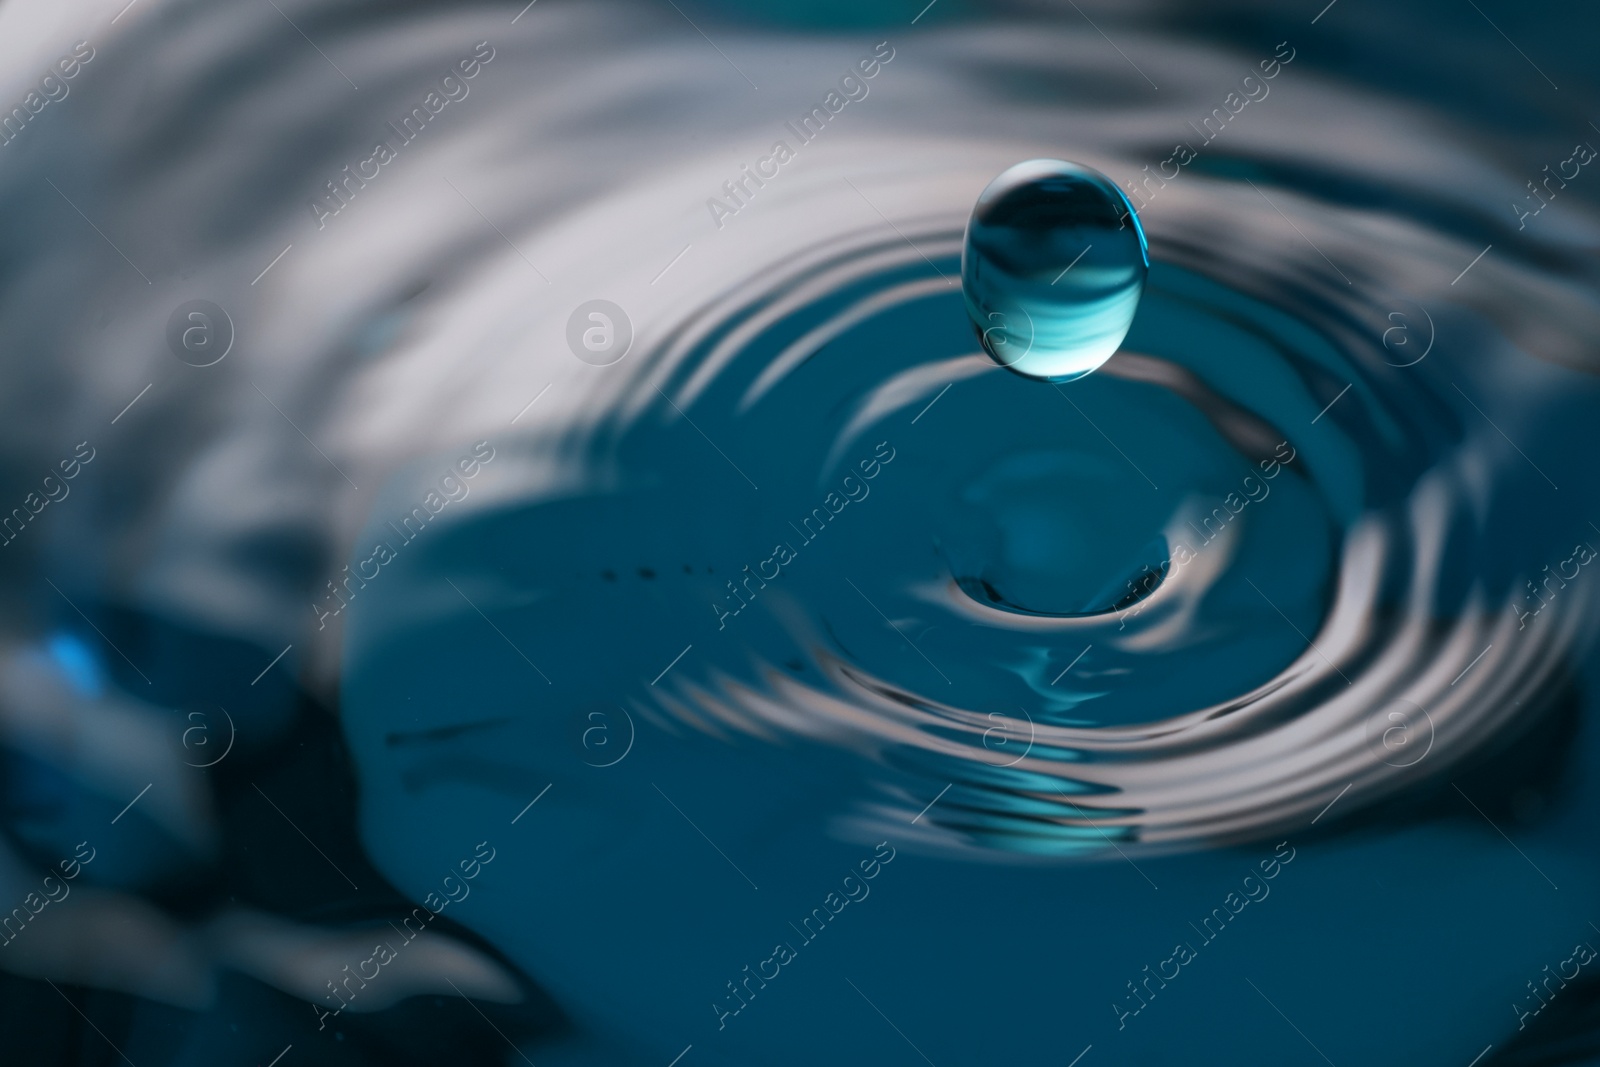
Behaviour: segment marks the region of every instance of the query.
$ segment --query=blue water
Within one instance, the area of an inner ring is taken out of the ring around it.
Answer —
[[[4,243],[5,493],[25,514],[0,551],[0,916],[70,886],[0,944],[0,1062],[81,1064],[548,1065],[1253,1064],[1501,1067],[1594,1061],[1598,987],[1575,945],[1598,943],[1599,481],[1585,434],[1600,406],[1594,255],[1600,224],[1586,169],[1531,219],[1510,208],[1585,135],[1582,13],[1484,9],[1562,85],[1559,94],[1467,6],[1230,6],[1225,14],[968,8],[812,5],[639,5],[140,4],[89,24],[97,56],[0,156]],[[418,136],[326,220],[328,187],[454,68],[489,51]],[[223,310],[232,347],[205,367],[171,347],[166,325],[198,300]]]
[[[1014,164],[994,179],[980,194],[968,224],[962,254],[962,280],[967,309],[985,350],[1000,364],[1024,376],[1049,381],[1069,381],[1094,371],[1117,351],[1133,322],[1149,267],[1146,237],[1128,197],[1106,176],[1081,164],[1041,159]]]
[[[1515,637],[1522,581],[1504,560],[1519,542],[1429,473],[1441,454],[1494,447],[1489,430],[1418,426],[1404,413],[1442,404],[1437,379],[1395,377],[1379,331],[1354,349],[1269,302],[1158,255],[1124,352],[1082,381],[1058,387],[1006,373],[974,345],[962,297],[946,284],[961,246],[954,230],[917,233],[931,261],[868,233],[844,257],[827,248],[742,291],[632,416],[566,446],[609,471],[500,504],[417,545],[353,605],[343,719],[367,785],[369,846],[412,892],[425,892],[445,848],[419,855],[414,843],[506,819],[550,786],[520,825],[537,847],[506,851],[496,872],[517,889],[463,906],[490,938],[556,974],[605,1035],[637,1034],[640,1062],[693,1047],[703,1063],[817,1063],[847,1039],[873,1057],[908,1053],[848,980],[940,1062],[1057,1063],[1089,1046],[1153,1064],[1198,1040],[1215,1055],[1265,1062],[1321,1062],[1253,988],[1253,981],[1340,1063],[1463,1062],[1517,1026],[1508,1004],[1551,952],[1583,937],[1585,896],[1600,886],[1600,869],[1559,846],[1557,822],[1521,823],[1537,870],[1516,856],[1449,783],[1502,821],[1554,805],[1571,698],[1547,672],[1556,627],[1537,642]],[[1424,1025],[1385,1015],[1354,1031],[1330,1026],[1374,961],[1421,956],[1446,961],[1407,1001],[1442,1021],[1473,1004],[1476,1022]],[[821,262],[834,284],[763,322],[707,377],[727,327],[799,288]],[[1496,488],[1574,532],[1582,521],[1518,474]],[[1524,750],[1485,767],[1454,739],[1492,732],[1523,739]],[[1466,944],[1458,929],[1492,900],[1528,912]],[[1128,989],[1173,956],[1178,943],[1195,953],[1168,988]],[[898,855],[870,884],[843,881],[885,841]],[[820,935],[796,928],[804,915],[861,887]],[[1598,796],[1587,775],[1566,786],[1568,820]],[[1516,984],[1491,988],[1469,966],[1487,952]],[[1574,582],[1563,605],[1576,626],[1594,594]],[[377,514],[394,515],[423,485],[406,480]],[[621,966],[621,946],[648,946],[650,965]],[[1354,378],[1337,416],[1318,414]],[[805,1025],[825,1011],[845,1017],[834,1028]],[[629,1052],[584,1048],[565,1063]],[[1294,862],[1263,877],[1279,846]]]

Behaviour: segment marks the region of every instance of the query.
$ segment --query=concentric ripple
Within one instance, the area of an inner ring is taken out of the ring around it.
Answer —
[[[1591,582],[1573,580],[1530,622],[1532,586],[1584,531],[1570,464],[1545,472],[1541,414],[1592,394],[1591,358],[1574,338],[1595,317],[1570,251],[1460,210],[1426,210],[1387,176],[1387,147],[1416,144],[1467,167],[1475,150],[1374,101],[1363,154],[1303,136],[1305,117],[1340,93],[1297,65],[1221,140],[1160,185],[1123,181],[1143,215],[1151,265],[1142,305],[1121,351],[1088,379],[1051,385],[1006,373],[976,347],[959,288],[962,227],[975,196],[1005,160],[1070,155],[1111,176],[1140,175],[1228,57],[1185,53],[1178,93],[1116,113],[1063,111],[1046,132],[931,125],[886,79],[963,55],[1045,64],[1053,46],[1114,83],[1129,75],[1070,33],[1048,46],[1012,32],[925,41],[926,55],[898,57],[868,99],[708,236],[703,218],[674,232],[661,219],[716,187],[726,161],[700,149],[517,239],[517,253],[489,255],[441,328],[481,352],[520,337],[539,357],[516,389],[544,399],[491,503],[464,510],[459,535],[417,550],[356,613],[346,654],[347,732],[370,745],[395,682],[377,677],[421,639],[406,628],[476,626],[462,596],[541,666],[537,715],[625,712],[645,730],[799,754],[785,769],[839,781],[837,808],[819,816],[841,837],[864,840],[909,824],[918,846],[998,859],[1198,848],[1307,824],[1337,795],[1351,811],[1436,774],[1539,715],[1590,641]],[[626,360],[588,367],[562,350],[567,311],[599,296],[628,310],[635,334]],[[548,301],[528,303],[525,256],[569,270]],[[584,663],[604,646],[606,670],[566,677],[548,664]],[[658,235],[625,255],[595,234]],[[500,320],[478,312],[516,302]]]
[[[1274,308],[1156,256],[1145,307],[1126,349],[1091,380],[1056,388],[1021,381],[970,350],[951,273],[954,232],[925,229],[911,238],[924,255],[861,235],[847,254],[831,246],[784,278],[759,278],[741,304],[685,326],[657,418],[641,418],[622,435],[614,460],[630,470],[659,455],[674,423],[687,419],[731,457],[760,454],[759,495],[732,473],[704,506],[750,530],[700,585],[706,652],[639,703],[713,734],[734,730],[770,740],[792,735],[851,749],[884,767],[841,822],[865,837],[905,823],[944,782],[951,790],[919,826],[925,840],[953,847],[1049,855],[1103,850],[1108,837],[1162,849],[1254,837],[1308,818],[1351,782],[1370,800],[1415,779],[1402,744],[1444,769],[1528,708],[1580,638],[1590,593],[1576,591],[1538,643],[1514,641],[1521,587],[1450,563],[1483,551],[1482,438],[1467,434],[1419,379],[1381,378],[1388,353],[1374,336],[1365,349],[1345,347]],[[895,453],[870,479],[851,472],[882,441]],[[1408,409],[1440,412],[1439,439],[1421,440]],[[1337,414],[1318,414],[1341,379],[1355,381]],[[1470,664],[1475,683],[1453,685]]]

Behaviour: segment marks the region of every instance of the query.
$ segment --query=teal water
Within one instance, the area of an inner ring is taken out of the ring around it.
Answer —
[[[102,41],[94,63],[4,151],[8,455],[13,524],[2,552],[0,909],[57,889],[81,841],[94,860],[0,952],[6,1062],[389,1067],[461,1062],[626,1067],[1122,1063],[1525,1067],[1594,1059],[1600,984],[1570,974],[1600,896],[1594,472],[1596,220],[1584,170],[1531,218],[1526,183],[1587,136],[1577,64],[1551,64],[1552,36],[1484,7],[1562,85],[1559,95],[1466,7],[1191,12],[1144,31],[1134,10],[1072,9],[853,6],[848,27],[758,23],[670,5],[191,5],[141,0]],[[496,55],[328,224],[309,206],[481,41]],[[207,367],[173,350],[165,327],[196,299],[224,310],[232,348]]]

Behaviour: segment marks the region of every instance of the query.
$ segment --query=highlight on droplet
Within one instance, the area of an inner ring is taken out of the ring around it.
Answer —
[[[996,177],[979,195],[967,227],[961,260],[964,302],[986,352],[1001,365],[1026,377],[1053,382],[1071,381],[1094,371],[1117,351],[1133,322],[1149,269],[1147,241],[1133,205],[1109,178],[1088,166],[1059,160],[1037,159],[1017,163]]]

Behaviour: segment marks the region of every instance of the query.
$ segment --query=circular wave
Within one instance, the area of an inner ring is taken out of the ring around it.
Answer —
[[[1481,554],[1496,487],[1483,479],[1494,440],[1463,425],[1425,379],[1401,377],[1378,332],[1353,345],[1172,262],[1184,252],[1155,245],[1151,289],[1130,345],[1091,383],[1057,388],[1012,380],[972,347],[950,274],[958,233],[947,220],[825,243],[685,318],[654,360],[673,369],[652,406],[610,446],[619,466],[641,465],[673,423],[686,420],[727,455],[749,455],[768,439],[761,481],[786,480],[820,500],[880,438],[906,456],[863,496],[833,511],[789,504],[791,519],[736,493],[717,507],[756,513],[783,547],[707,596],[721,624],[698,657],[640,705],[711,732],[808,739],[851,749],[890,770],[839,824],[854,837],[903,826],[943,783],[943,801],[917,823],[922,842],[965,850],[1055,855],[1101,852],[1109,840],[1162,850],[1254,838],[1306,821],[1348,787],[1367,803],[1417,781],[1415,763],[1394,757],[1408,741],[1441,773],[1533,706],[1589,636],[1590,592],[1576,587],[1538,641],[1517,641],[1522,587],[1458,565]],[[1018,603],[1077,592],[1070,610],[1025,610]],[[1432,441],[1412,414],[1421,409],[1439,417]]]

